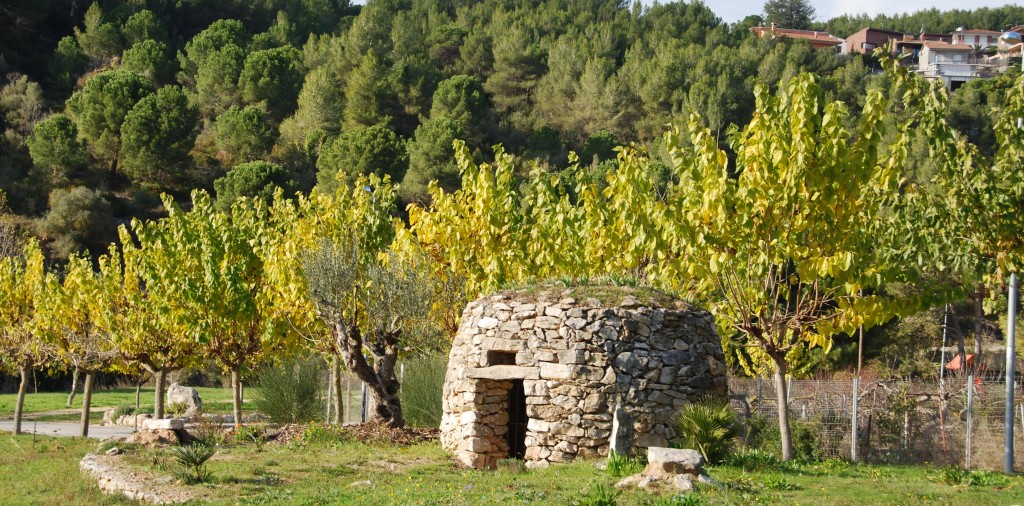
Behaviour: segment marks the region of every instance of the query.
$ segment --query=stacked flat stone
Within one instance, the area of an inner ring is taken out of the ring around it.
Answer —
[[[493,468],[498,460],[508,457],[509,392],[514,380],[523,380],[528,418],[525,459],[528,467],[542,467],[552,463],[568,462],[577,457],[607,456],[617,405],[620,422],[630,420],[635,438],[631,447],[667,446],[678,438],[673,416],[685,405],[708,395],[726,395],[726,366],[711,314],[683,303],[671,309],[633,295],[628,288],[610,289],[617,301],[577,300],[570,290],[550,289],[538,293],[506,292],[482,298],[467,305],[451,352],[445,381],[441,435],[442,445],[468,467]]]

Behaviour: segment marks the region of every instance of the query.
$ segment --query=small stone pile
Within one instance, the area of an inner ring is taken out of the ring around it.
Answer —
[[[684,492],[694,490],[693,481],[719,486],[702,472],[705,460],[699,452],[691,449],[677,449],[657,447],[650,447],[648,451],[648,463],[641,473],[626,478],[615,484],[617,488],[623,489],[635,486],[650,491],[655,491],[661,488],[672,488]]]
[[[613,432],[636,440],[615,442],[617,448],[667,446],[678,437],[673,419],[678,409],[707,395],[726,395],[726,371],[724,355],[709,312],[680,303],[673,308],[665,307],[645,292],[619,287],[602,287],[595,296],[559,289],[507,292],[478,299],[467,306],[451,352],[445,382],[441,433],[442,445],[467,466],[492,469],[500,459],[509,458],[510,393],[514,382],[522,381],[528,420],[525,437],[525,458],[528,467],[540,467],[578,457],[607,455]]]

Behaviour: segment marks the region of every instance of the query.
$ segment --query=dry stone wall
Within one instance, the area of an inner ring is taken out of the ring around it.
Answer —
[[[632,447],[669,446],[678,436],[672,419],[681,407],[706,395],[726,395],[726,370],[722,349],[710,313],[684,304],[669,309],[638,292],[616,288],[600,291],[602,300],[559,288],[538,292],[507,292],[483,298],[468,304],[451,351],[445,383],[441,436],[443,445],[468,467],[489,468],[510,454],[510,396],[515,382],[521,381],[526,406],[525,459],[530,468],[608,453],[614,417],[617,425],[628,424],[619,434],[635,435]]]

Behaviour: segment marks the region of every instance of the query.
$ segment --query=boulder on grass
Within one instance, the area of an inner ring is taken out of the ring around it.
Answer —
[[[715,482],[703,474],[704,457],[698,452],[690,449],[677,449],[657,447],[649,447],[648,452],[648,463],[644,470],[639,474],[627,477],[620,481],[615,486],[620,489],[635,487],[651,491],[661,491],[668,489],[684,492],[692,491],[694,479],[705,484]]]
[[[197,391],[193,388],[180,385],[176,383],[172,383],[169,387],[167,393],[166,406],[178,404],[185,406],[185,410],[182,415],[187,418],[194,418],[202,414],[203,408],[203,403]]]
[[[668,478],[678,474],[700,475],[705,461],[701,453],[691,449],[680,449],[652,447],[648,449],[648,463],[642,474]]]

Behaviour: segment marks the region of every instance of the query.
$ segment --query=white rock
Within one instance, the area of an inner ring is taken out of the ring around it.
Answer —
[[[171,418],[169,419],[151,419],[143,420],[141,424],[141,430],[180,430],[184,428],[186,420],[178,418]]]
[[[477,327],[485,329],[492,329],[497,327],[500,322],[496,318],[490,317],[484,317],[477,321]]]

